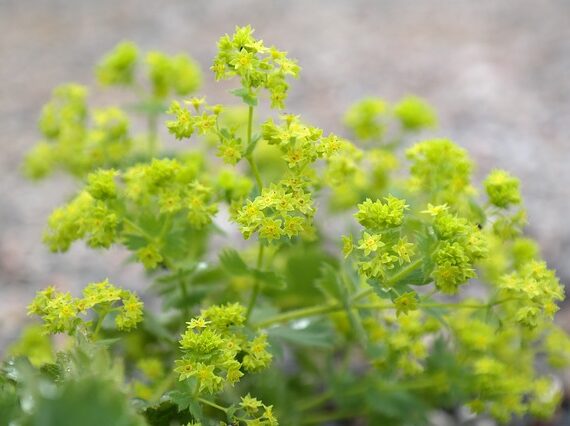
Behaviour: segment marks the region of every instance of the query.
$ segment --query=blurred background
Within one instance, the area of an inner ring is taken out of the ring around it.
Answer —
[[[427,99],[439,112],[440,128],[435,134],[452,139],[469,150],[478,165],[477,182],[494,167],[505,168],[521,178],[529,214],[528,232],[540,242],[545,259],[558,270],[561,281],[570,283],[570,143],[570,1],[566,0],[349,0],[243,0],[171,0],[167,1],[105,0],[0,0],[0,354],[6,342],[13,338],[25,317],[25,307],[36,290],[50,284],[71,289],[107,277],[119,285],[139,287],[144,278],[140,265],[125,265],[126,255],[120,249],[94,253],[78,244],[68,254],[51,254],[40,242],[47,214],[73,192],[73,181],[60,176],[37,184],[24,180],[19,169],[23,155],[39,138],[36,123],[40,111],[56,84],[73,81],[92,86],[91,104],[102,106],[115,102],[110,93],[96,89],[92,69],[101,56],[118,42],[127,39],[136,42],[143,50],[158,49],[168,53],[187,52],[199,61],[206,73],[203,91],[213,103],[231,99],[208,71],[220,35],[233,31],[235,25],[251,24],[260,38],[289,52],[303,67],[300,80],[293,82],[287,110],[326,130],[343,134],[341,118],[348,105],[366,95],[379,96],[393,101],[411,92]],[[564,309],[557,319],[570,327],[570,309]]]

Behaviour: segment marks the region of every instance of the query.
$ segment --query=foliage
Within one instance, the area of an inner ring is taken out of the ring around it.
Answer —
[[[80,188],[74,197],[50,215],[43,240],[52,251],[64,252],[80,240],[95,250],[119,245],[132,254],[132,260],[143,265],[153,282],[149,292],[162,300],[161,310],[144,309],[138,295],[104,281],[89,284],[78,298],[50,287],[39,292],[28,308],[44,325],[31,325],[11,347],[0,373],[0,424],[25,425],[112,424],[122,425],[317,424],[357,418],[362,424],[425,425],[432,410],[466,408],[475,414],[507,422],[514,416],[551,417],[562,395],[549,371],[570,364],[570,339],[552,320],[565,293],[554,272],[540,258],[536,243],[523,235],[525,214],[517,178],[497,169],[484,180],[482,195],[471,180],[474,166],[466,151],[448,139],[428,139],[408,147],[409,140],[437,125],[435,111],[423,100],[409,95],[393,105],[379,98],[367,98],[349,107],[344,121],[356,142],[318,129],[295,114],[283,114],[291,77],[299,77],[300,67],[286,53],[257,40],[249,25],[221,38],[212,68],[217,80],[230,80],[243,107],[213,104],[200,97],[167,101],[171,96],[187,96],[198,88],[202,77],[196,63],[187,56],[149,52],[144,63],[147,85],[140,84],[140,51],[133,43],[121,43],[96,66],[97,79],[103,86],[118,86],[135,92],[140,99],[126,111],[117,107],[90,111],[86,88],[73,84],[60,86],[41,114],[40,129],[44,138],[26,158],[24,169],[30,177],[40,179],[59,169],[75,177]],[[158,144],[157,121],[166,112],[165,130],[192,150],[167,151]],[[149,128],[144,137],[131,137],[131,122],[143,115]],[[266,97],[275,114],[259,124],[256,112]],[[242,241],[224,233],[221,229],[234,229]]]

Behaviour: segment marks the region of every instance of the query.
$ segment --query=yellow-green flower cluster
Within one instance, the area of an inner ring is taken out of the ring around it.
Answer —
[[[301,235],[306,238],[314,234],[312,222],[315,212],[311,195],[296,179],[292,178],[263,189],[261,194],[252,200],[247,200],[244,205],[236,209],[232,216],[234,221],[238,224],[242,233],[247,240],[253,233],[258,232],[259,238],[265,241],[270,242],[285,237],[291,238]]]
[[[233,218],[238,224],[244,236],[248,239],[254,232],[259,232],[259,237],[267,242],[285,237],[291,238],[302,234],[305,238],[312,238],[313,234],[312,220],[315,210],[309,188],[314,180],[314,171],[309,167],[320,158],[331,159],[350,144],[334,135],[323,137],[320,129],[302,124],[296,116],[286,115],[281,117],[283,124],[277,125],[271,119],[262,124],[262,138],[270,145],[278,148],[282,158],[287,165],[287,171],[280,180],[263,189],[260,195],[240,206],[233,207]]]
[[[243,89],[233,92],[250,105],[255,105],[257,101],[257,91],[262,88],[269,91],[272,108],[282,109],[287,96],[288,87],[286,76],[298,77],[300,68],[294,60],[288,58],[285,52],[280,51],[273,47],[265,47],[262,41],[253,38],[253,29],[249,26],[245,27],[236,27],[235,34],[222,36],[218,43],[218,53],[211,68],[214,72],[217,80],[229,79],[235,76],[239,76]]]
[[[134,43],[126,41],[120,43],[110,52],[105,55],[97,66],[96,71],[96,76],[99,83],[106,86],[115,85],[131,85],[134,81],[137,61],[139,54],[139,49]]]
[[[247,372],[254,372],[267,367],[270,363],[272,356],[267,350],[266,334],[259,334],[250,339],[244,330],[246,308],[238,304],[226,304],[228,305],[214,306],[201,311],[201,315],[191,319],[185,332],[181,337],[180,343],[183,354],[182,358],[177,360],[175,371],[179,374],[180,380],[192,378],[196,379],[199,392],[215,393],[220,392],[227,383],[233,385]]]
[[[434,111],[425,101],[414,97],[405,97],[392,107],[384,99],[369,97],[357,102],[350,106],[345,115],[344,122],[357,140],[365,142],[373,141],[382,148],[366,148],[361,150],[349,143],[335,156],[328,159],[324,182],[333,192],[329,202],[334,209],[345,209],[350,208],[367,197],[373,198],[385,195],[387,189],[392,182],[391,174],[399,168],[399,162],[395,154],[396,149],[404,143],[408,134],[422,130],[423,128],[435,126],[437,119]]]
[[[373,365],[382,371],[397,372],[405,376],[417,376],[425,370],[425,363],[430,351],[429,336],[433,336],[440,328],[438,321],[431,317],[419,311],[410,311],[407,315],[399,316],[388,314],[382,315],[378,318],[370,317],[363,322],[371,342],[381,346],[383,355],[372,360]]]
[[[404,219],[404,213],[408,208],[404,200],[399,199],[389,194],[383,203],[380,199],[373,202],[370,198],[358,205],[358,211],[354,216],[361,225],[366,228],[372,230],[379,230],[401,226]]]
[[[199,229],[211,223],[213,217],[217,211],[217,205],[211,201],[213,194],[213,190],[196,179],[199,166],[192,161],[188,162],[182,162],[178,160],[164,159],[158,160],[154,159],[150,164],[142,164],[134,166],[124,172],[125,192],[126,197],[140,205],[149,207],[156,203],[161,214],[175,214],[185,212],[188,222],[194,227]]]
[[[73,171],[81,167],[77,164],[78,158],[77,152],[72,152],[77,145],[78,141],[83,141],[85,137],[87,121],[87,108],[86,101],[87,91],[85,87],[77,84],[67,84],[58,87],[53,91],[52,99],[43,107],[39,122],[39,128],[45,139],[39,143],[27,154],[24,165],[24,171],[30,178],[40,179],[48,175],[62,162]]]
[[[116,198],[117,194],[117,185],[115,180],[119,173],[115,170],[111,169],[106,170],[104,169],[100,169],[88,175],[87,180],[87,185],[85,189],[95,200],[103,200]]]
[[[200,87],[202,80],[202,76],[199,65],[191,58],[185,54],[179,54],[171,56],[156,51],[154,52],[149,52],[146,57],[146,63],[148,67],[148,74],[151,84],[153,95],[158,98],[164,98],[173,93],[184,96],[196,91]]]
[[[532,260],[518,269],[517,271],[504,275],[499,282],[500,293],[506,298],[513,298],[517,302],[512,304],[515,306],[514,319],[519,323],[526,327],[533,328],[537,326],[545,319],[552,319],[558,308],[556,303],[564,299],[564,290],[557,277],[554,271],[548,269],[546,263],[542,261]]]
[[[543,350],[536,334],[514,327],[503,327],[499,328],[480,317],[475,311],[455,312],[448,320],[456,342],[455,355],[469,375],[461,379],[469,394],[473,399],[467,404],[474,413],[488,412],[499,421],[508,422],[514,414],[520,416],[529,412],[538,417],[550,417],[556,408],[560,399],[560,392],[548,376],[537,376],[534,367],[537,355]]]
[[[474,266],[475,262],[485,257],[487,253],[487,247],[486,240],[479,228],[465,219],[449,213],[446,205],[440,205],[436,206],[428,205],[428,209],[423,212],[432,216],[432,226],[438,241],[436,248],[432,255],[435,265],[432,276],[438,289],[442,292],[448,294],[455,294],[460,286],[476,276]]]
[[[548,364],[553,368],[560,369],[570,366],[570,337],[565,330],[555,324],[548,324],[548,331],[544,341],[544,346],[547,357]]]
[[[323,182],[333,190],[330,199],[331,207],[335,209],[345,209],[350,208],[367,197],[378,197],[384,195],[391,179],[390,174],[399,168],[399,160],[391,151],[384,149],[369,149],[364,151],[344,140],[343,148],[334,155],[326,159],[326,164]]]
[[[390,119],[395,118],[399,124],[400,131],[415,132],[427,128],[435,127],[437,124],[437,117],[435,111],[427,102],[420,98],[413,96],[406,96],[395,104],[393,108],[389,106],[387,102],[382,99],[375,97],[367,97],[357,102],[350,106],[345,115],[344,120],[345,125],[349,128],[357,139],[363,141],[382,141],[385,136],[392,136],[388,130],[391,123]],[[395,140],[389,143],[397,143],[401,141]]]
[[[431,106],[422,99],[415,96],[407,96],[395,105],[394,112],[404,129],[412,131],[416,131],[425,128],[435,127],[437,124],[437,117],[435,112]]]
[[[263,404],[263,402],[247,394],[245,397],[241,397],[239,405],[240,410],[235,417],[248,426],[278,426],[278,421],[273,412],[273,406]]]
[[[447,203],[452,206],[460,205],[466,195],[471,195],[474,191],[470,184],[472,165],[466,151],[447,139],[434,139],[418,143],[406,151],[407,158],[411,161],[409,185],[412,190],[429,196],[429,201],[436,203]]]
[[[125,237],[132,240],[132,235],[137,235],[136,252],[138,258],[149,270],[157,267],[163,260],[163,250],[166,239],[166,233],[175,228],[180,235],[188,229],[199,230],[210,224],[217,211],[217,206],[213,199],[215,195],[213,189],[197,180],[201,167],[200,161],[191,157],[185,160],[156,159],[151,162],[132,166],[121,173],[114,170],[100,170],[88,175],[86,188],[68,204],[55,210],[50,216],[44,240],[53,251],[67,251],[74,241],[84,239],[90,247],[101,247],[106,248],[117,242],[124,242]]]
[[[484,182],[485,189],[491,203],[500,208],[507,208],[512,205],[516,205],[521,203],[520,184],[519,180],[503,170],[495,170],[487,176]]]
[[[91,170],[100,166],[118,164],[130,151],[132,147],[132,141],[129,135],[129,120],[125,112],[115,107],[111,107],[105,109],[95,110],[93,115],[94,125],[88,135],[85,148],[85,155],[88,159],[88,165]]]
[[[91,323],[85,322],[79,315],[87,315],[89,310],[97,312],[100,318],[111,312],[115,313],[115,324],[118,330],[130,330],[136,327],[138,323],[142,321],[143,311],[143,304],[135,293],[120,289],[106,281],[90,284],[84,289],[82,298],[75,298],[69,293],[58,292],[54,287],[50,287],[37,293],[36,297],[28,307],[28,313],[40,316],[44,322],[45,331],[52,334],[61,333],[73,334],[81,326],[88,332],[87,326]]]
[[[408,208],[405,201],[390,195],[384,198],[384,202],[380,200],[373,201],[369,199],[358,205],[358,212],[354,215],[357,220],[364,228],[357,243],[353,242],[352,237],[343,237],[344,245],[343,250],[346,257],[355,250],[357,251],[358,267],[360,274],[369,279],[385,279],[388,271],[399,265],[410,263],[415,254],[416,250],[414,243],[410,242],[402,228],[405,212]]]
[[[378,140],[382,138],[385,132],[386,128],[385,116],[389,110],[386,102],[379,98],[368,97],[361,100],[351,105],[345,114],[344,119],[345,124],[354,134],[359,140],[367,141],[372,140]]]
[[[98,167],[112,167],[120,164],[132,152],[132,142],[129,132],[129,120],[125,113],[118,108],[113,107],[94,111],[92,116],[93,122],[89,127],[86,100],[87,91],[84,87],[74,84],[61,86],[55,90],[51,101],[45,106],[40,119],[40,124],[45,140],[36,145],[27,155],[24,166],[26,174],[32,178],[40,179],[48,175],[57,169],[62,169],[74,175],[79,177]]]
[[[272,119],[267,120],[262,126],[262,137],[268,144],[276,146],[281,152],[283,159],[293,173],[300,173],[309,165],[321,158],[329,159],[347,147],[348,142],[333,134],[324,137],[321,129],[311,126],[303,124],[298,116],[287,114],[280,117],[281,121],[280,125],[276,124]]]
[[[362,168],[362,161],[365,154],[353,144],[345,140],[334,141],[341,146],[336,148],[334,152],[329,153],[326,157],[326,163],[324,177],[324,182],[334,189],[344,188],[355,193],[356,197],[360,195],[358,191],[358,187],[362,188],[363,184],[367,184],[367,177],[365,172]],[[373,157],[368,159],[374,161]],[[354,202],[359,201],[357,198]]]
[[[170,56],[158,51],[147,52],[145,59],[148,77],[150,81],[152,95],[156,98],[163,99],[173,93],[179,95],[188,95],[200,87],[202,80],[202,75],[199,65],[186,54],[179,54]],[[96,71],[98,81],[103,85],[134,85],[137,64],[140,55],[137,46],[131,42],[122,42],[106,55],[98,65]]]
[[[109,248],[116,240],[120,219],[114,211],[103,201],[95,199],[89,192],[83,191],[68,204],[54,210],[49,217],[46,231],[43,236],[43,241],[53,251],[63,252],[68,250],[73,242],[80,239],[84,239],[89,247],[96,248]]]
[[[244,145],[241,138],[236,133],[236,129],[226,128],[220,128],[219,117],[223,110],[222,106],[218,105],[210,106],[206,104],[204,98],[192,98],[185,103],[192,106],[193,113],[190,109],[182,106],[179,102],[174,101],[167,112],[175,116],[175,120],[171,120],[166,123],[168,130],[172,134],[178,139],[190,138],[196,132],[201,135],[212,137],[218,142],[218,149],[217,154],[225,163],[234,165],[243,157],[244,151]]]
[[[235,170],[222,169],[217,176],[216,185],[217,190],[221,192],[223,198],[229,203],[234,200],[240,201],[246,198],[251,192],[253,188],[253,184],[252,180],[239,174]]]
[[[87,91],[85,87],[78,84],[69,83],[58,87],[54,89],[51,100],[43,107],[39,121],[39,128],[45,138],[52,139],[63,137],[68,138],[81,132],[85,124],[87,116],[87,107],[86,103]]]

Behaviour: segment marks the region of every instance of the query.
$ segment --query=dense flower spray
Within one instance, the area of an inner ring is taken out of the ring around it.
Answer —
[[[241,106],[216,104],[196,95],[202,78],[198,65],[188,55],[144,54],[131,42],[122,42],[97,65],[96,78],[103,87],[128,90],[137,101],[125,108],[90,109],[87,89],[74,83],[58,87],[40,115],[41,142],[27,155],[23,171],[36,180],[62,170],[77,179],[79,191],[49,216],[43,240],[52,251],[63,253],[82,240],[91,249],[123,248],[153,278],[150,292],[161,299],[161,309],[144,309],[138,296],[104,281],[87,285],[79,299],[50,287],[39,292],[28,308],[30,314],[42,318],[42,327],[30,327],[9,351],[11,357],[0,372],[0,410],[10,407],[6,418],[23,425],[51,415],[58,426],[76,410],[88,410],[73,395],[95,395],[89,403],[108,424],[275,425],[320,424],[350,418],[366,424],[428,425],[430,411],[459,408],[507,422],[514,416],[552,417],[560,401],[562,391],[550,371],[570,365],[570,338],[552,321],[565,292],[554,271],[541,259],[537,244],[523,234],[526,217],[518,179],[501,169],[490,172],[480,190],[472,178],[475,167],[467,152],[449,139],[431,138],[410,144],[437,127],[437,114],[425,100],[409,95],[394,103],[370,96],[350,106],[344,118],[347,136],[329,133],[284,110],[291,79],[299,77],[300,67],[288,54],[255,38],[253,28],[246,26],[220,38],[211,69],[217,80],[228,80]],[[164,114],[170,139],[178,140],[178,150],[164,149],[157,130]],[[146,135],[135,135],[132,130],[142,117],[147,125]],[[47,337],[64,334],[63,345]]]

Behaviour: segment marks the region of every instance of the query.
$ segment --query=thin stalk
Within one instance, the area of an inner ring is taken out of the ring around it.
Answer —
[[[384,284],[388,286],[404,278],[408,275],[414,271],[422,264],[423,260],[422,258],[416,260],[400,270],[396,273],[387,279]],[[371,287],[362,290],[353,296],[352,303],[358,301],[374,293],[375,290]]]
[[[314,397],[308,399],[298,404],[298,409],[301,411],[307,411],[319,406],[330,399],[334,395],[332,390],[328,390]]]
[[[217,404],[204,398],[198,398],[198,401],[206,405],[208,405],[221,411],[227,414],[228,409]]]
[[[261,193],[263,186],[262,182],[257,166],[253,160],[252,156],[251,154],[246,157],[257,184],[259,193]]]
[[[320,315],[340,311],[345,308],[341,305],[336,303],[331,305],[309,307],[283,313],[255,324],[256,327],[263,328],[276,324],[287,322],[298,319]]]
[[[257,277],[255,277],[253,289],[248,306],[246,316],[246,322],[248,321],[251,315],[253,309],[257,300],[260,290],[261,286]],[[263,263],[264,249],[264,245],[260,243],[259,245],[257,261],[257,269],[260,269]]]
[[[147,233],[147,232],[134,222],[129,219],[125,217],[125,218],[122,219],[124,223],[128,225],[138,232],[150,241],[154,241],[156,237],[154,237]]]
[[[254,281],[253,290],[248,305],[246,316],[246,322],[248,322],[260,292],[261,286],[258,278],[256,277]],[[252,157],[253,149],[251,149],[247,157],[246,157],[257,184],[259,194],[261,194],[263,188],[263,184],[257,166]],[[252,142],[252,131],[253,123],[254,107],[250,105],[248,108],[247,144],[248,150],[251,146]],[[257,263],[257,269],[260,269],[263,263],[264,251],[264,247],[260,242],[259,244]]]
[[[96,325],[93,334],[93,336],[95,340],[97,339],[104,320],[107,315],[110,311],[108,310],[103,310],[102,312],[98,313],[98,317]]]
[[[346,308],[339,303],[335,303],[328,305],[304,308],[283,313],[255,324],[256,327],[263,328],[276,324],[288,322],[293,320],[321,315],[341,311]],[[484,309],[501,304],[516,299],[511,298],[495,302],[481,305],[477,304],[461,303],[436,303],[420,304],[418,308],[432,308],[436,307],[443,308],[474,309]],[[395,309],[395,306],[391,304],[371,303],[366,304],[353,304],[350,308],[361,310],[386,310]]]
[[[258,188],[258,192],[261,193],[263,185],[257,166],[253,160],[252,154],[252,150],[246,157],[256,182]],[[252,142],[252,133],[253,121],[254,107],[249,105],[248,112],[248,116],[247,139],[247,148],[250,149]]]

